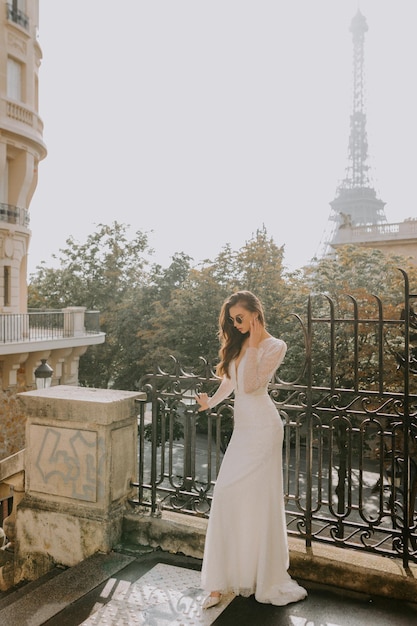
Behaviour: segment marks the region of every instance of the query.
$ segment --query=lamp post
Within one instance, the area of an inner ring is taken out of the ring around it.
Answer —
[[[53,370],[46,362],[46,359],[41,359],[41,364],[36,369],[34,373],[36,382],[37,389],[44,389],[50,387],[52,378]]]

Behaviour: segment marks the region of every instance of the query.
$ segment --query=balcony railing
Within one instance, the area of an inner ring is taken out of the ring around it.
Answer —
[[[26,314],[8,314],[0,315],[0,343],[9,343],[35,341],[49,340],[100,334],[99,319],[100,311],[85,311],[61,310],[59,311],[32,311]],[[80,314],[84,318],[80,321]]]
[[[387,223],[357,226],[340,226],[332,242],[332,245],[340,245],[346,243],[380,242],[398,240],[415,240],[417,237],[417,220],[412,219],[397,223]]]
[[[38,148],[40,151],[41,159],[46,153],[42,137],[44,125],[42,120],[37,113],[37,112],[12,100],[6,100],[6,113],[8,118],[19,123],[26,125],[26,130],[22,125],[19,131],[22,136],[29,132],[32,140],[34,132],[37,136],[38,140]],[[13,126],[15,127],[14,121]]]
[[[29,226],[30,219],[28,209],[20,208],[10,204],[0,203],[0,221],[9,223],[10,224],[15,224],[27,227]]]
[[[17,8],[14,3],[7,3],[7,19],[24,28],[28,31],[29,25],[29,19],[27,15]]]

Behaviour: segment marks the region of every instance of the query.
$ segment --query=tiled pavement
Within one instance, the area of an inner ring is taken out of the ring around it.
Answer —
[[[117,626],[133,625],[148,626],[232,626],[417,626],[417,604],[349,592],[306,582],[300,581],[309,591],[308,598],[301,602],[281,607],[259,604],[252,598],[228,598],[218,607],[204,611],[199,607],[204,594],[199,587],[201,560],[157,551],[145,551],[140,554],[125,550],[109,555],[95,555],[79,566],[50,574],[44,580],[24,586],[0,599],[0,624],[10,626]]]

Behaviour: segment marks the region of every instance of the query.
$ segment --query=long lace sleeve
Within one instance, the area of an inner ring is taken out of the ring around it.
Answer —
[[[229,378],[225,376],[223,376],[222,380],[219,387],[213,395],[209,398],[208,403],[209,408],[212,408],[221,402],[225,399],[231,394],[234,389],[234,385],[233,381]]]
[[[267,341],[265,347],[261,345],[259,348],[248,348],[247,350],[245,367],[243,375],[244,389],[245,393],[252,393],[261,388],[267,385],[275,371],[283,361],[287,348],[287,344],[282,340],[276,339],[273,341]]]

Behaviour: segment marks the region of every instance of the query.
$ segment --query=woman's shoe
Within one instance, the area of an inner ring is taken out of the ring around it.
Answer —
[[[208,595],[204,600],[202,604],[202,608],[204,609],[208,609],[213,607],[219,604],[222,598],[221,594],[217,595]]]

